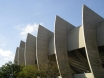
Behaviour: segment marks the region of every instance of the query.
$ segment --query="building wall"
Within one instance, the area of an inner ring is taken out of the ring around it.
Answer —
[[[72,78],[72,75],[71,70],[69,64],[67,52],[68,48],[67,49],[68,46],[67,45],[68,41],[67,43],[68,39],[68,32],[74,28],[75,28],[73,25],[69,24],[69,23],[58,16],[56,16],[55,25],[54,39],[55,41],[54,40],[55,46],[54,45],[55,48],[56,56],[58,68],[59,68],[60,74],[63,78]]]
[[[82,16],[83,20],[82,18],[82,23],[84,35],[84,40],[86,53],[88,61],[91,71],[91,74],[92,72],[94,77],[92,78],[104,78],[104,71],[102,67],[99,55],[97,43],[97,35],[96,37],[97,30],[96,32],[98,23],[102,21],[104,19],[86,6],[84,4],[83,6],[83,14],[82,12],[83,16],[82,14],[83,18]]]
[[[80,48],[85,47],[84,44],[84,40],[83,35],[82,26],[78,26],[80,27],[77,27],[71,30],[68,34],[68,51]]]
[[[104,78],[104,71],[102,67],[100,59],[98,50],[98,46],[104,46],[104,18],[103,18],[90,9],[84,5],[83,4],[82,17],[82,26],[76,27],[66,21],[58,16],[56,16],[55,25],[55,31],[54,33],[52,32],[40,25],[39,26],[37,38],[29,34],[28,35],[25,46],[25,42],[21,41],[20,44],[19,48],[17,48],[15,56],[15,60],[17,60],[19,65],[24,64],[24,61],[26,65],[31,64],[35,64],[35,60],[37,59],[37,63],[40,70],[44,69],[44,71],[48,71],[48,63],[50,60],[49,61],[49,56],[52,57],[51,56],[55,58],[54,61],[56,63],[57,61],[58,72],[60,76],[60,77],[65,78],[73,78],[72,74],[72,70],[70,67],[69,63],[68,56],[67,52],[71,50],[79,49],[80,48],[85,47],[85,50],[88,62],[91,72],[91,73],[82,74],[78,74],[74,75],[74,78],[79,78],[87,76],[87,78]],[[76,50],[75,53],[78,56],[79,53]],[[24,51],[25,49],[25,53],[24,55]],[[53,60],[54,59],[50,58],[51,59]]]
[[[18,64],[18,52],[19,48],[17,46],[16,51],[14,60],[14,64]]]
[[[28,33],[25,47],[25,65],[35,65],[36,59],[36,37]]]
[[[24,56],[25,43],[26,42],[22,41],[20,43],[19,50],[19,54],[18,52],[19,56],[19,58],[18,56],[19,60],[18,64],[20,65],[25,63]]]
[[[49,55],[55,54],[54,49],[54,36],[52,36],[49,40],[49,53],[48,51]]]
[[[103,46],[104,44],[104,21],[102,22],[100,22],[97,26],[97,40],[98,46]]]
[[[52,38],[53,34],[52,32],[43,27],[44,26],[39,25],[37,39],[37,53],[36,51],[37,55],[37,60],[38,58],[37,62],[38,60],[38,66],[40,70],[45,69],[43,70],[48,70],[48,59],[49,45],[49,39]]]

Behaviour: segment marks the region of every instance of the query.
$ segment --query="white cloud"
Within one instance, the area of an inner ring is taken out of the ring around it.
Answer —
[[[0,49],[0,55],[5,57],[9,57],[13,56],[13,53],[10,51],[8,51]]]
[[[9,61],[13,61],[14,60],[14,56],[13,52],[6,50],[0,49],[0,67]]]
[[[29,32],[30,33],[34,35],[38,34],[37,33],[38,28],[39,24],[35,23],[34,24],[30,24],[26,25],[26,26],[22,24],[22,25],[15,26],[17,27],[15,28],[20,30],[20,35],[24,40]],[[43,23],[39,23],[42,25],[43,25]]]

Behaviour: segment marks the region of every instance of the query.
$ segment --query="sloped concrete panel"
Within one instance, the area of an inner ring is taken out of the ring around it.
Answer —
[[[44,26],[39,25],[37,39],[37,52],[38,66],[41,71],[41,69],[48,70],[47,67],[48,69],[48,54],[49,50],[48,45],[49,47],[49,39],[53,36],[53,32],[50,31],[43,27]]]
[[[19,48],[17,46],[16,51],[14,60],[14,64],[18,64],[18,52]]]
[[[84,4],[83,9],[83,14],[82,12],[83,16],[82,23],[84,34],[84,36],[85,48],[88,61],[91,71],[93,74],[93,78],[104,78],[104,71],[101,65],[101,61],[100,61],[98,49],[97,44],[97,39],[96,34],[97,36],[96,32],[97,34],[96,29],[97,31],[97,25],[104,19],[86,6]]]
[[[20,42],[19,51],[19,63],[18,64],[20,65],[25,63],[24,56],[25,43],[26,42],[22,41]]]
[[[67,45],[68,41],[68,32],[74,28],[75,28],[73,25],[69,24],[69,23],[58,16],[56,16],[55,25],[55,33],[54,37],[55,43],[54,41],[55,47],[56,57],[59,70],[62,77],[63,78],[72,78],[72,75],[71,70],[69,64],[67,50],[68,50],[67,46],[68,47]]]
[[[25,47],[25,65],[34,65],[36,61],[36,37],[28,33]]]

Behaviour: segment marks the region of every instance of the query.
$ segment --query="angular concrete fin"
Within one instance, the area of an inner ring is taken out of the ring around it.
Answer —
[[[35,36],[29,33],[28,34],[27,36],[33,37],[37,38]]]
[[[67,29],[67,31],[68,31],[72,29],[76,27],[75,26],[65,20],[57,15],[56,14],[55,25],[60,27],[60,25],[66,25]],[[60,21],[61,21],[61,22],[60,23]]]
[[[83,13],[82,18],[82,23],[84,35],[84,40],[86,53],[88,61],[90,68],[91,71],[94,77],[95,78],[103,78],[104,76],[104,71],[101,64],[98,50],[97,42],[97,38],[96,33],[98,32],[96,32],[98,24],[99,24],[99,22],[103,21],[103,18],[93,11],[87,7],[88,6],[83,5],[83,9],[82,13],[83,11],[82,15]]]
[[[28,33],[26,41],[27,44],[27,42],[31,42],[35,43],[33,41],[37,42],[36,41],[36,37],[33,35],[29,33]]]
[[[19,48],[20,47],[21,48],[25,48],[25,42],[21,40]]]
[[[88,7],[85,5],[83,5],[83,11],[82,16],[84,14],[88,15],[92,15],[93,18],[92,19],[98,18],[96,19],[100,20],[98,21],[101,22],[103,18],[104,21],[104,18],[99,15],[92,10]],[[84,18],[87,17],[86,15]],[[95,21],[96,21],[96,20],[95,19]]]
[[[48,33],[47,34],[49,38],[53,35],[53,32],[47,29],[41,25],[39,25],[38,31],[39,29],[41,32],[41,28],[44,32],[44,30],[47,30]]]
[[[14,60],[14,64],[18,64],[18,52],[19,48],[17,46],[16,50]]]
[[[56,65],[56,60],[52,60],[53,59],[55,59],[54,54],[54,40],[53,36],[54,38],[53,34],[54,36],[53,32],[52,32],[44,27],[40,25],[38,30],[37,41],[37,57],[38,61],[37,59],[38,63],[38,67],[40,70],[45,69],[47,71],[49,71],[50,66],[52,66],[54,64],[54,67],[58,65]],[[49,64],[50,60],[49,58],[50,56],[54,56],[51,58],[51,61],[53,64],[49,65],[51,64]],[[53,70],[53,68],[50,70],[53,71],[55,71],[57,74],[56,70],[57,70],[57,66],[56,69]]]
[[[21,40],[19,48],[19,54],[18,52],[19,56],[19,60],[18,65],[24,64],[25,62],[24,54],[25,46],[25,42]]]
[[[24,57],[25,55],[25,65],[34,65],[36,61],[36,37],[28,33],[26,41],[25,52]]]
[[[48,51],[49,41],[49,36],[50,38],[49,33],[53,33],[44,27],[40,25],[39,25],[37,39],[37,53],[36,51],[37,55],[37,60],[38,58],[37,62],[38,60],[38,65],[40,70],[43,69],[43,66],[46,71],[47,69],[48,55],[49,49]]]
[[[73,25],[64,20],[58,16],[56,16],[55,25],[55,30],[54,39],[55,41],[54,42],[55,46],[54,44],[55,48],[56,56],[57,63],[59,70],[60,73],[63,78],[72,78],[72,75],[71,70],[69,64],[69,62],[67,52],[67,48],[68,46],[67,45],[68,41],[67,43],[68,39],[68,33],[71,29],[75,28]]]

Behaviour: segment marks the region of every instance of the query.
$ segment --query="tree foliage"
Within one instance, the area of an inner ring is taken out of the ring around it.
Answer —
[[[44,68],[43,66],[41,70],[38,70],[38,69],[37,65],[26,65],[28,66],[22,65],[12,64],[12,62],[9,62],[4,65],[1,67],[0,68],[0,78],[37,78],[37,76],[41,77],[42,78],[46,78],[47,75],[51,77],[58,76],[59,75],[57,67],[54,60],[53,59],[50,59],[49,63],[48,61],[48,70],[49,71],[45,70],[46,66]]]
[[[46,76],[44,72],[45,71],[38,71],[38,69],[37,65],[26,65],[28,66],[22,65],[12,64],[12,62],[9,62],[7,63],[1,67],[0,68],[0,78],[37,78],[37,76],[40,76],[42,78],[46,78]]]
[[[7,63],[1,67],[0,68],[0,78],[11,78],[9,77],[13,78],[11,77],[16,78],[20,71],[20,66],[15,64],[12,64],[12,62],[9,62]]]
[[[22,66],[22,69],[17,77],[18,78],[37,78],[37,76],[40,76],[41,78],[45,78],[46,76],[45,77],[44,72],[40,71],[38,71],[38,67],[35,65],[28,65],[26,66]]]
[[[19,78],[36,78],[36,77],[38,73],[37,67],[36,69],[35,66],[29,65],[27,66],[21,66],[23,67],[18,76],[16,77]]]

